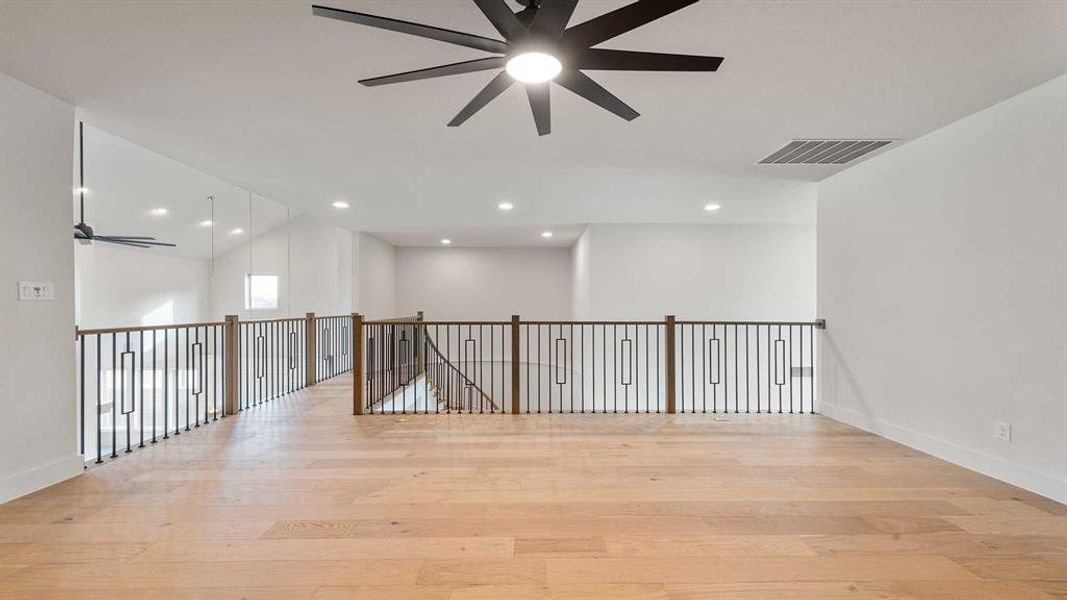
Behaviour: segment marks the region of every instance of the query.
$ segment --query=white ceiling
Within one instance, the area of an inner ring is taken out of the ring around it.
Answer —
[[[299,212],[259,196],[90,126],[84,127],[84,164],[87,193],[85,197],[85,219],[97,235],[153,236],[159,240],[177,244],[177,248],[153,248],[150,252],[204,259],[217,256],[285,224],[287,220],[299,217]],[[79,198],[74,194],[74,223],[79,218]],[[74,154],[75,177],[78,178],[78,155]],[[165,215],[153,214],[155,209],[166,209]]]
[[[493,75],[487,72],[372,89],[356,85],[356,79],[483,56],[476,51],[311,16],[310,1],[0,1],[0,70],[78,105],[89,123],[239,186],[352,229],[373,231],[424,245],[460,228],[476,242],[503,225],[528,231],[593,222],[810,222],[813,216],[814,183],[840,167],[756,165],[757,161],[793,138],[888,137],[906,141],[1067,72],[1067,1],[704,1],[604,45],[610,47],[725,56],[719,73],[590,73],[644,115],[628,124],[558,88],[553,89],[553,136],[537,138],[522,90],[515,86],[459,130],[444,125]],[[328,4],[497,37],[469,0],[322,0]],[[572,23],[626,4],[628,0],[583,0]],[[493,208],[503,198],[519,205],[506,217]],[[340,214],[328,205],[341,197],[353,208]],[[700,209],[708,201],[724,205],[712,216]]]

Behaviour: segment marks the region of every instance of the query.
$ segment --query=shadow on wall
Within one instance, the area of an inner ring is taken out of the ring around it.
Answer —
[[[841,350],[835,342],[831,330],[827,329],[821,333],[819,363],[821,370],[819,374],[820,388],[818,399],[817,412],[835,418],[845,417],[848,422],[858,422],[875,433],[879,433],[879,424],[857,380]]]

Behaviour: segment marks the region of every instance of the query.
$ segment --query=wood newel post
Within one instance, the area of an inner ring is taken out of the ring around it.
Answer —
[[[364,398],[364,361],[363,330],[363,316],[357,313],[352,316],[353,321],[352,328],[353,368],[353,415],[363,415],[365,403]]]
[[[521,332],[519,315],[513,315],[511,319],[511,408],[511,414],[520,414],[520,378],[521,374],[520,365],[520,340]]]
[[[676,414],[676,354],[675,341],[676,317],[672,315],[665,316],[665,371],[666,393],[666,409],[668,414]]]
[[[317,337],[316,332],[316,319],[314,311],[306,313],[305,331],[306,355],[306,385],[311,386],[316,384],[317,346],[316,341]]]
[[[238,347],[239,325],[239,317],[235,315],[226,315],[224,334],[225,338],[224,349],[224,360],[225,376],[224,380],[225,390],[225,395],[223,411],[223,416],[236,414],[238,407],[238,384],[239,378],[238,373],[240,368]]]

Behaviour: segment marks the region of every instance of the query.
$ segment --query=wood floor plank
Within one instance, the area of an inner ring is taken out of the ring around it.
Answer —
[[[818,582],[715,584],[686,584],[665,586],[671,600],[766,600],[770,598],[778,600],[1009,600],[1048,600],[1048,596],[1027,584],[965,580],[882,582],[846,581]]]
[[[516,558],[507,560],[426,560],[418,576],[417,583],[428,585],[453,584],[545,584],[545,560],[537,558]]]
[[[339,585],[413,585],[423,564],[417,560],[364,560],[330,561],[301,560],[297,561],[216,562],[143,563],[139,564],[43,565],[26,567],[3,580],[4,587],[16,590],[44,590],[99,589],[127,590],[156,587],[175,588],[194,583],[202,588],[264,587],[307,588],[329,582]]]
[[[890,560],[880,557],[767,557],[758,561],[746,558],[710,558],[689,557],[681,561],[671,558],[546,558],[549,585],[573,583],[690,583],[735,582],[858,581],[942,579],[964,580],[976,578],[971,572],[947,558],[936,556],[898,556]]]
[[[446,538],[414,538],[285,539],[266,539],[218,542],[196,541],[169,541],[152,544],[142,552],[130,558],[129,562],[192,562],[207,561],[234,562],[297,560],[334,560],[452,558],[474,559],[509,558],[513,556],[515,543],[511,538],[460,537]]]
[[[636,585],[632,584],[609,584],[605,585],[577,585],[565,587],[506,585],[493,585],[458,587],[451,594],[448,600],[636,600],[670,600],[664,586],[657,584]]]

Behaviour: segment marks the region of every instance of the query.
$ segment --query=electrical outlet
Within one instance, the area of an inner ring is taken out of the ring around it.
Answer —
[[[1011,442],[1011,425],[1003,422],[995,422],[994,431],[995,437],[1001,440]]]
[[[50,282],[38,282],[20,281],[18,284],[19,300],[24,301],[49,301],[54,300],[55,296],[54,289],[54,283]]]

